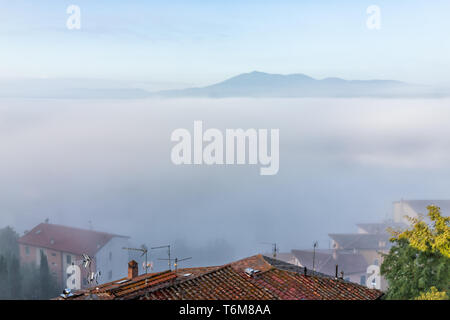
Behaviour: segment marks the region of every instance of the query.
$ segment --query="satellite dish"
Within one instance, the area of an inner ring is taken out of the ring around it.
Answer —
[[[150,262],[146,263],[145,261],[141,264],[143,265],[143,269],[146,269],[144,270],[148,269],[153,270],[153,262]]]

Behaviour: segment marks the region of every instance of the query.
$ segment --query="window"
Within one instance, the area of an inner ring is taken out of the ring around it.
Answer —
[[[72,255],[66,255],[66,262],[67,264],[71,264],[72,261],[71,256]]]
[[[54,257],[56,257],[56,253],[54,253],[50,254]]]
[[[112,252],[109,252],[109,260],[112,261]]]
[[[364,275],[362,275],[360,279],[360,284],[365,286],[366,284],[366,276]]]
[[[30,249],[27,245],[25,248],[25,254],[28,255],[30,254]]]
[[[108,279],[111,280],[112,280],[112,271],[111,269],[108,273]]]

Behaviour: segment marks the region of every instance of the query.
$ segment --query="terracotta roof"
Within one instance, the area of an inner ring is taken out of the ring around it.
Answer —
[[[144,274],[132,279],[124,278],[114,281],[99,285],[95,287],[75,292],[72,297],[66,298],[58,297],[57,300],[88,300],[92,299],[97,300],[109,300],[132,299],[136,296],[145,295],[145,292],[151,288],[156,289],[160,286],[176,279],[177,275],[171,271],[164,271],[164,272]]]
[[[18,242],[22,244],[38,247],[46,248],[80,255],[84,253],[89,255],[93,255],[110,240],[114,237],[125,237],[117,235],[101,232],[76,228],[53,224],[45,223],[41,223],[23,236],[19,238]]]
[[[241,300],[272,300],[278,298],[274,294],[252,283],[247,279],[233,269],[229,264],[218,269],[191,279],[185,280],[173,285],[156,290],[140,298],[151,300]]]
[[[193,278],[206,273],[212,271],[216,270],[220,268],[220,266],[211,266],[209,267],[202,267],[186,268],[178,269],[177,274],[177,276],[183,279]]]
[[[170,271],[142,275],[131,280],[125,278],[98,286],[89,290],[79,291],[67,299],[132,299],[155,300],[177,300],[181,299],[194,300],[276,300],[299,299],[366,300],[376,299],[382,296],[382,292],[339,279],[314,275],[310,275],[284,269],[289,267],[284,262],[257,255],[218,267],[194,268],[181,269],[176,272]],[[256,273],[250,274],[246,272],[247,267],[257,271]],[[294,270],[305,270],[293,265]]]
[[[254,277],[250,278],[252,282],[276,295],[278,299],[285,300],[374,300],[378,298],[383,294],[380,291],[369,289],[363,286],[352,283],[339,279],[338,280],[328,277],[310,276],[284,270],[275,268]]]

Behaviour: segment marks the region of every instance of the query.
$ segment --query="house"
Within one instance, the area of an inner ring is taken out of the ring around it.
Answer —
[[[369,288],[338,278],[313,273],[306,269],[278,260],[261,255],[256,255],[221,266],[178,269],[174,271],[170,270],[162,272],[138,275],[138,264],[132,260],[128,265],[128,276],[105,284],[71,293],[67,292],[56,299],[61,300],[87,300],[91,299],[108,300],[128,300],[132,299],[147,300],[323,300],[373,300],[378,299],[383,295],[381,291]]]
[[[367,270],[368,264],[364,256],[358,253],[348,252],[337,250],[317,250],[314,252],[311,250],[292,250],[292,254],[296,257],[302,267],[305,267],[316,272],[332,276],[336,276],[336,265],[338,274],[340,276],[342,271],[345,280],[360,284],[365,286],[366,284]]]
[[[50,271],[55,277],[59,285],[63,288],[69,287],[66,282],[70,276],[67,271],[69,266],[76,264],[81,264],[83,254],[90,256],[93,260],[89,270],[81,267],[81,272],[78,285],[74,278],[72,287],[79,288],[88,287],[88,281],[87,280],[89,271],[102,273],[98,279],[99,282],[105,282],[126,275],[122,267],[128,260],[128,252],[121,247],[128,246],[128,237],[102,232],[82,229],[47,223],[41,223],[18,239],[21,263],[33,263],[39,266],[40,262],[41,253],[47,257]]]
[[[441,212],[446,216],[450,215],[450,200],[401,200],[393,202],[393,218],[395,222],[402,222],[408,224],[409,222],[406,216],[417,218],[419,214],[426,215],[428,211],[427,206],[431,205],[435,205],[441,208]]]

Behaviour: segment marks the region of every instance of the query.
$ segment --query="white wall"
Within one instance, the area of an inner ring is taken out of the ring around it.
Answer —
[[[121,248],[129,246],[128,242],[128,238],[118,237],[114,237],[98,251],[95,257],[96,259],[96,271],[101,271],[101,276],[99,279],[99,283],[104,283],[119,279],[127,276],[128,270],[128,251]]]
[[[410,224],[409,220],[405,218],[405,215],[411,217],[417,217],[418,215],[416,211],[411,208],[407,202],[402,201],[398,201],[393,203],[393,211],[394,221],[397,222],[402,222],[408,224]]]

